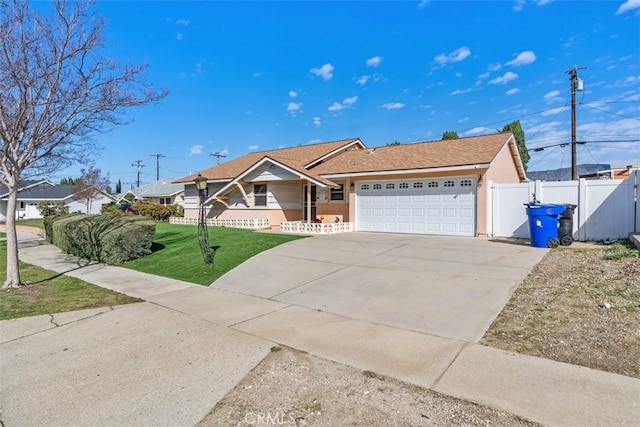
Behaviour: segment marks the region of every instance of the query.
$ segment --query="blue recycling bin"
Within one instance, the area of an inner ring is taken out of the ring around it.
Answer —
[[[565,205],[551,204],[527,203],[527,211],[530,234],[531,247],[554,248],[559,245],[558,234],[558,218],[566,209]]]

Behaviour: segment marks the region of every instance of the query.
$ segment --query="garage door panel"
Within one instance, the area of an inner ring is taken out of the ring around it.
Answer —
[[[357,185],[357,202],[356,211],[357,229],[361,231],[380,231],[428,234],[475,235],[476,207],[476,179],[464,178],[432,178],[426,179],[363,182]]]
[[[455,218],[457,215],[457,211],[456,209],[446,208],[447,209],[443,209],[442,212],[444,218]]]
[[[474,211],[471,209],[459,209],[459,211],[458,212],[460,217],[465,218],[473,218],[474,216]]]

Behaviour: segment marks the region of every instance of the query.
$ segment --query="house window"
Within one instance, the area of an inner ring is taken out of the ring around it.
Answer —
[[[166,206],[170,205],[171,203],[171,198],[159,198],[159,204]]]
[[[409,187],[408,183],[404,182],[403,182],[399,184],[399,188],[402,189],[408,189]]]
[[[468,187],[472,186],[472,181],[470,180],[461,180],[460,185],[462,187]]]
[[[25,202],[20,202],[20,209],[25,209]]]
[[[428,184],[428,188],[437,188],[439,184],[437,181],[429,181]]]
[[[374,190],[378,190],[382,189],[382,185],[377,183],[378,184],[373,184],[373,188]]]
[[[330,199],[332,201],[343,201],[344,199],[344,184],[339,184],[339,188],[331,188]]]
[[[414,182],[413,184],[413,188],[421,188],[423,187],[423,183],[421,182]]]
[[[361,186],[361,190],[369,190],[370,186],[369,188],[369,184],[364,184]]]
[[[450,180],[448,180],[444,182],[443,186],[446,187],[454,187],[455,184],[454,181]]]
[[[386,185],[386,189],[393,189],[395,188],[395,184],[393,183],[387,183]]]
[[[267,185],[265,184],[255,184],[254,187],[254,206],[267,206]]]

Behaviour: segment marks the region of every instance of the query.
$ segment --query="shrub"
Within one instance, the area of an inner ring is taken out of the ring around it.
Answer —
[[[119,205],[114,202],[110,202],[112,203],[104,204],[102,205],[100,213],[103,215],[110,214],[118,214],[122,213],[118,208]]]
[[[69,212],[69,207],[62,201],[58,202],[54,205],[49,202],[45,200],[40,202],[37,206],[38,210],[43,217],[48,217],[48,216],[68,214]]]
[[[119,264],[151,253],[151,247],[155,230],[155,223],[144,218],[115,215],[76,215],[58,219],[52,223],[52,242],[62,250],[80,257],[110,264]]]
[[[143,216],[145,216],[157,221],[166,221],[172,216],[176,216],[179,207],[176,205],[163,206],[165,205],[146,203],[136,202],[131,204],[131,210],[136,214]]]
[[[62,248],[61,244],[64,244],[65,240],[64,236],[61,234],[60,230],[63,225],[61,224],[56,224],[60,221],[68,220],[66,219],[79,215],[76,213],[71,214],[66,214],[46,216],[44,217],[43,221],[45,232],[45,237],[48,242]]]

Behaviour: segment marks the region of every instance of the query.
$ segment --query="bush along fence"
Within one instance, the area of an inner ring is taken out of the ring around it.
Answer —
[[[151,248],[155,231],[155,222],[147,218],[136,216],[71,214],[45,217],[44,223],[47,240],[65,252],[79,257],[109,264],[117,265],[125,262],[151,253]]]

